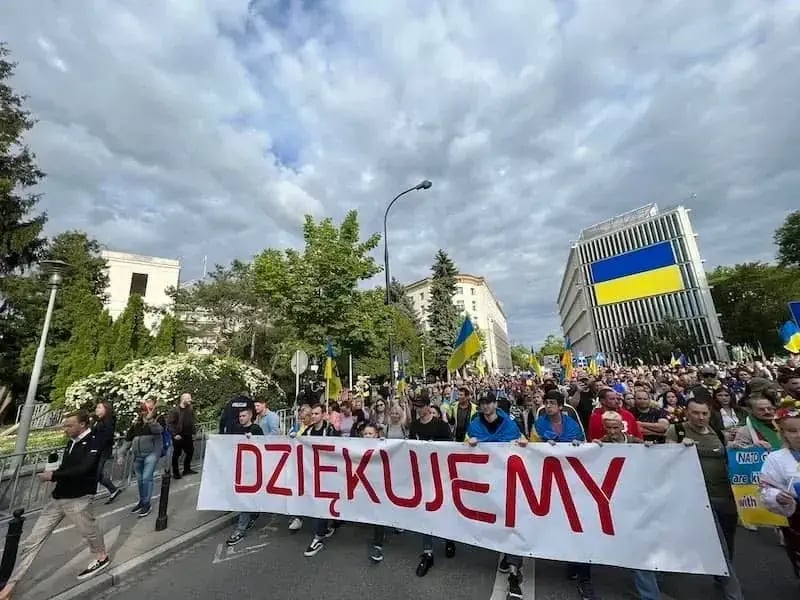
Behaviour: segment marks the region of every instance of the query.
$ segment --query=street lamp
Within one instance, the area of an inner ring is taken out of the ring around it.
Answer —
[[[384,259],[385,281],[385,306],[391,305],[390,286],[391,280],[390,275],[388,241],[387,222],[389,211],[398,199],[409,192],[428,189],[432,186],[432,182],[428,180],[423,180],[422,182],[398,194],[389,204],[386,209],[384,216]],[[389,328],[388,351],[388,357],[389,375],[392,385],[394,382],[394,378],[392,348],[391,327]]]
[[[27,444],[35,406],[37,390],[45,353],[47,337],[54,307],[56,294],[63,280],[63,274],[70,266],[65,262],[57,260],[44,260],[39,265],[42,272],[49,275],[49,282],[50,292],[49,301],[30,379],[25,401],[20,418],[15,445],[15,454],[24,454]],[[22,464],[21,459],[18,464]]]

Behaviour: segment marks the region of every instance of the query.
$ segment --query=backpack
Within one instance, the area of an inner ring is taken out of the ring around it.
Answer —
[[[168,430],[165,421],[164,417],[160,417],[156,420],[162,425],[161,439],[162,437],[162,448],[161,452],[160,457],[166,457],[172,447],[173,443],[172,435]]]

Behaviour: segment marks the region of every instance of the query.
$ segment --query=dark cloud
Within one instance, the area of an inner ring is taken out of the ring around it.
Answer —
[[[248,257],[265,247],[298,244],[303,214],[340,218],[349,208],[358,208],[364,232],[381,231],[384,207],[396,193],[426,177],[434,181],[433,189],[405,196],[389,218],[394,277],[408,281],[426,276],[436,249],[446,248],[463,271],[486,276],[505,305],[512,340],[533,344],[558,328],[555,302],[569,245],[582,228],[647,203],[689,204],[708,265],[772,257],[772,233],[789,210],[796,208],[800,174],[795,156],[800,138],[799,10],[795,2],[645,2],[594,3],[509,1],[433,3],[389,0],[288,3],[278,0],[221,0],[173,4],[99,1],[92,3],[41,2],[34,12],[25,0],[7,0],[0,5],[0,38],[7,40],[19,65],[15,82],[40,121],[28,139],[49,176],[42,188],[51,233],[68,227],[83,228],[111,247],[184,259],[188,276],[197,276],[204,255],[213,263]]]

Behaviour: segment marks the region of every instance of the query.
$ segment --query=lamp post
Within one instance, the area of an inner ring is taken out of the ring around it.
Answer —
[[[30,431],[36,400],[36,396],[46,348],[46,343],[57,292],[63,280],[63,274],[69,267],[68,263],[58,260],[48,260],[40,262],[40,267],[43,272],[49,275],[50,296],[39,344],[37,350],[24,405],[21,414],[15,445],[15,454],[21,455],[25,452]],[[23,463],[20,459],[19,464]]]
[[[389,259],[387,222],[389,211],[398,199],[409,192],[428,189],[432,186],[432,182],[428,180],[424,180],[417,185],[405,190],[397,195],[388,205],[385,211],[384,218],[384,259],[385,281],[385,305],[390,307],[391,303],[390,285],[391,281]],[[394,384],[393,358],[392,345],[391,327],[389,328],[388,349],[388,358],[389,376],[392,384]]]

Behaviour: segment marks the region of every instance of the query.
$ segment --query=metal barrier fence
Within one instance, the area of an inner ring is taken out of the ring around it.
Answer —
[[[26,514],[40,510],[48,500],[52,491],[53,483],[41,481],[37,475],[44,471],[51,455],[57,454],[60,460],[65,444],[54,447],[30,451],[23,454],[11,454],[0,456],[0,524],[4,524],[11,519],[13,511],[18,508],[24,509]],[[132,455],[128,455],[122,465],[118,464],[115,447],[114,458],[106,462],[106,470],[113,482],[119,487],[126,487],[135,481]],[[206,441],[209,433],[216,433],[218,429],[218,422],[198,423],[198,430],[194,440],[195,448],[193,464],[202,464],[205,453]],[[280,419],[282,433],[286,435],[294,423],[294,416],[292,411],[284,409],[276,412]],[[156,478],[159,478],[164,466],[162,462],[162,468],[156,468]],[[106,491],[101,487],[98,497],[106,495]],[[16,465],[21,462],[19,469]]]

